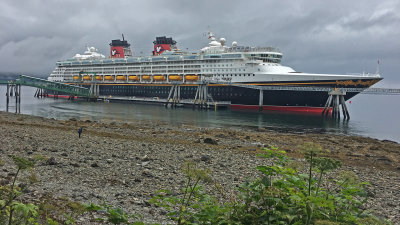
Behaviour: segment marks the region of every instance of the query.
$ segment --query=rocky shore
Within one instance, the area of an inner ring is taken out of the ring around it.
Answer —
[[[343,136],[323,134],[297,134],[263,130],[245,130],[221,128],[206,129],[187,124],[176,126],[151,122],[123,123],[113,122],[109,123],[71,120],[59,121],[37,117],[0,112],[0,151],[1,159],[5,165],[0,168],[0,179],[3,184],[16,172],[9,155],[29,157],[42,157],[47,159],[36,165],[35,170],[38,180],[22,198],[33,199],[46,195],[55,198],[65,197],[84,203],[100,203],[104,200],[107,204],[123,208],[126,212],[142,214],[144,221],[151,222],[167,223],[164,210],[149,204],[149,200],[159,189],[167,189],[177,192],[181,189],[185,179],[181,171],[181,164],[187,160],[195,161],[201,167],[211,169],[213,179],[224,187],[224,193],[230,193],[242,182],[258,176],[255,166],[266,164],[265,160],[256,156],[262,147],[275,146],[287,151],[291,157],[301,161],[302,157],[298,150],[298,146],[306,142],[318,143],[330,152],[331,157],[339,159],[345,164],[342,169],[354,171],[361,179],[372,184],[368,189],[370,199],[366,205],[378,215],[388,219],[394,224],[400,224],[400,144],[395,142],[355,136]],[[78,138],[78,127],[83,127],[82,137]],[[85,224],[85,217],[76,222]]]

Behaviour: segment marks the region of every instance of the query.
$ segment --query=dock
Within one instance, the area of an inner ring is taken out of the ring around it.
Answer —
[[[139,97],[109,96],[99,96],[98,100],[106,102],[128,102],[132,103],[153,104],[164,105],[168,107],[194,107],[196,106],[195,99],[180,99],[178,103],[173,105],[165,98],[151,97]],[[217,101],[213,102],[206,102],[204,108],[209,109],[226,109],[230,108],[231,102],[229,101]]]

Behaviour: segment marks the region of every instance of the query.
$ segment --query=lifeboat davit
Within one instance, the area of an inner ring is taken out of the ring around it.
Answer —
[[[114,80],[114,76],[108,75],[107,75],[103,78],[106,80]]]
[[[88,75],[84,75],[86,76],[83,76],[83,80],[92,80],[92,77]]]
[[[153,78],[154,80],[159,81],[164,81],[165,80],[165,76],[161,75],[154,75]]]
[[[131,80],[138,81],[139,80],[139,76],[133,75],[128,76],[128,79]]]
[[[199,78],[198,75],[186,75],[185,78],[186,81],[198,81]]]
[[[117,75],[116,80],[122,81],[126,81],[126,76],[121,75]]]
[[[77,75],[76,75],[74,76],[73,77],[74,80],[79,80],[81,78]]]
[[[182,76],[178,75],[169,75],[169,80],[172,81],[182,81]]]
[[[150,80],[151,79],[150,75],[143,75],[142,78],[142,80]]]

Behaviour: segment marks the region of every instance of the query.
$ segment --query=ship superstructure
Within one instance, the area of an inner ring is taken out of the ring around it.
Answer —
[[[317,74],[296,72],[292,68],[280,65],[283,55],[278,49],[271,47],[258,47],[240,46],[236,41],[232,42],[231,46],[227,46],[224,38],[217,39],[213,33],[209,32],[209,44],[196,53],[184,52],[176,46],[176,41],[171,38],[163,37],[157,37],[154,42],[154,48],[151,56],[132,56],[130,45],[126,40],[113,40],[110,44],[110,57],[106,58],[97,52],[95,48],[89,48],[84,57],[75,57],[69,60],[58,61],[56,69],[52,72],[48,79],[52,81],[84,85],[95,80],[100,86],[100,94],[118,96],[167,97],[170,87],[176,83],[180,83],[183,89],[182,98],[194,98],[196,91],[196,84],[201,81],[209,83],[210,93],[215,100],[231,101],[233,107],[249,107],[258,105],[258,93],[254,90],[238,87],[227,86],[223,83],[232,83],[252,85],[297,86],[357,87],[366,88],[381,80],[380,74],[343,75],[339,74]],[[306,92],[296,93],[288,91],[265,91],[264,96],[264,105],[282,107],[322,107],[326,100],[326,93],[312,93]],[[347,100],[358,93],[350,93],[346,96]]]

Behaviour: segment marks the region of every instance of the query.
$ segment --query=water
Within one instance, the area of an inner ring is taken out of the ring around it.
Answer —
[[[324,119],[318,115],[308,115],[280,114],[276,113],[221,110],[216,111],[210,110],[204,111],[187,108],[166,109],[162,106],[134,104],[75,101],[70,101],[63,99],[56,100],[49,98],[38,99],[33,97],[35,89],[28,87],[22,87],[21,113],[55,119],[65,119],[76,118],[81,120],[104,121],[123,121],[127,122],[140,121],[174,124],[191,124],[202,127],[234,127],[240,129],[265,128],[269,130],[277,130],[282,132],[315,133],[331,133],[345,135],[358,135],[400,142],[400,121],[397,116],[400,109],[400,96],[374,95],[359,95],[352,99],[348,104],[351,120],[347,122],[342,120],[338,122],[330,119]],[[5,111],[5,86],[0,86],[0,107],[0,111]],[[13,98],[10,102],[9,112],[15,112],[15,101]]]

